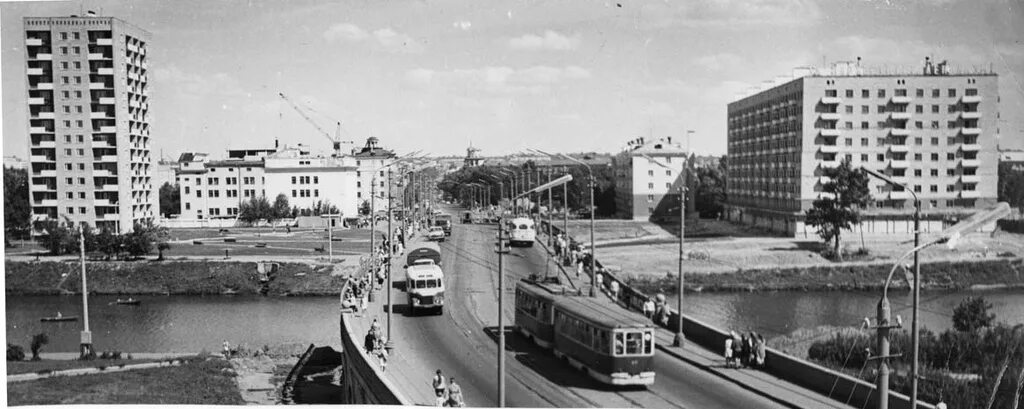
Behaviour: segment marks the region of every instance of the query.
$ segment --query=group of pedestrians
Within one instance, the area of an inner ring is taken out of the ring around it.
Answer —
[[[726,367],[739,368],[753,367],[758,369],[763,368],[765,362],[766,348],[766,343],[763,335],[753,332],[749,332],[749,334],[739,335],[734,331],[730,331],[730,337],[726,339],[725,344],[724,353],[726,361]]]
[[[652,320],[656,324],[664,327],[668,325],[671,312],[664,294],[659,294],[654,298],[648,298],[643,304],[642,308],[644,315]]]
[[[440,407],[464,407],[465,403],[462,394],[461,388],[456,382],[454,376],[446,380],[441,370],[437,369],[432,381],[432,386],[435,396],[435,406]]]
[[[371,356],[375,356],[379,359],[380,367],[382,372],[386,370],[388,357],[388,353],[385,347],[386,342],[377,319],[375,318],[372,323],[370,329],[367,333],[364,339],[364,348],[366,353]]]

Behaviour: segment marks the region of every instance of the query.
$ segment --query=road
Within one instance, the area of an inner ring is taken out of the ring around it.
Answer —
[[[496,229],[495,225],[470,225],[456,224],[449,239],[441,244],[443,265],[446,275],[446,306],[443,314],[414,316],[407,315],[406,294],[397,288],[392,289],[395,310],[392,327],[396,347],[414,353],[422,364],[422,385],[411,385],[429,390],[433,368],[441,368],[447,376],[455,377],[462,388],[468,406],[497,406],[497,262],[493,245]],[[655,384],[645,388],[610,388],[598,383],[512,332],[514,289],[513,282],[533,272],[544,274],[547,256],[538,248],[514,248],[504,259],[506,278],[505,316],[506,334],[506,405],[520,407],[643,407],[666,408],[776,408],[782,406],[699,368],[664,354],[656,354],[655,365],[657,376]],[[552,264],[551,271],[558,271]],[[402,276],[396,271],[395,278]]]

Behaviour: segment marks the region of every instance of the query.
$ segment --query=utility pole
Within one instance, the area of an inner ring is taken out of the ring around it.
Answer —
[[[914,252],[914,277],[912,301],[913,306],[912,313],[912,356],[911,391],[911,408],[916,409],[918,400],[919,356],[919,323],[918,319],[919,307],[920,279],[920,273],[919,252]],[[915,206],[914,223],[914,247],[917,248],[920,244],[920,216],[921,202],[915,195],[914,202]]]
[[[888,409],[889,387],[889,377],[890,371],[887,360],[888,361],[890,349],[889,336],[891,308],[887,296],[879,301],[877,312],[877,338],[878,356],[874,358],[879,360],[878,376],[876,386],[879,398],[877,409]]]
[[[80,245],[80,257],[81,267],[82,289],[83,316],[84,328],[81,334],[80,351],[80,358],[89,358],[92,354],[92,341],[91,332],[89,328],[88,293],[85,257],[85,252],[84,229],[83,223],[79,223]]]
[[[552,237],[553,209],[553,198],[552,191],[553,189],[549,188],[547,192],[548,196],[548,201],[549,205],[548,212],[547,245],[550,250],[552,243]],[[547,171],[547,182],[550,183],[552,179],[551,178],[552,169],[549,167]]]
[[[498,336],[499,343],[498,354],[498,407],[505,407],[505,375],[504,366],[505,348],[504,319],[503,308],[504,304],[503,255],[509,251],[504,244],[504,234],[503,223],[498,222],[498,234],[496,246],[496,252],[498,255]]]
[[[386,334],[387,340],[384,348],[390,353],[394,346],[391,334],[393,306],[392,301],[392,270],[394,247],[394,237],[392,228],[393,216],[392,200],[393,198],[391,175],[391,169],[389,166],[387,176],[388,214],[388,237],[387,241],[388,247],[388,261],[385,268],[387,279],[387,287],[385,291],[387,295],[387,330]]]
[[[674,335],[673,346],[678,347],[683,347],[685,340],[685,336],[683,330],[684,319],[683,312],[684,286],[685,282],[684,277],[684,246],[686,194],[686,185],[688,174],[688,169],[685,161],[683,169],[684,175],[679,190],[680,195],[679,199],[680,211],[679,210],[680,222],[679,255],[678,260],[678,297],[677,301],[678,321],[678,329]]]

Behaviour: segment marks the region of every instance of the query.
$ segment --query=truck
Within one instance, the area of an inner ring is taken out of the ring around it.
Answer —
[[[440,214],[435,216],[434,215],[434,220],[433,225],[442,227],[446,236],[450,236],[452,227],[452,219],[451,215],[445,214]]]
[[[410,312],[413,316],[422,310],[431,310],[439,314],[443,313],[444,295],[444,274],[440,265],[441,261],[439,248],[436,243],[427,242],[410,251],[407,257],[405,287]]]

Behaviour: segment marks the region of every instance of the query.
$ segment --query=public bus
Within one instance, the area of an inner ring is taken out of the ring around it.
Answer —
[[[407,254],[406,259],[407,266],[414,265],[419,260],[424,259],[428,259],[438,266],[442,265],[440,252],[440,248],[436,242],[425,241],[418,243],[414,249],[410,249]]]
[[[536,237],[536,233],[533,220],[526,218],[513,218],[508,222],[507,227],[509,230],[510,244],[513,246],[519,245],[532,246]]]
[[[444,273],[440,266],[441,260],[439,248],[436,243],[430,242],[420,243],[417,248],[410,250],[407,256],[405,287],[407,294],[408,305],[412,314],[424,309],[432,309],[441,314],[443,310],[445,286],[444,285]]]
[[[649,320],[638,314],[626,310],[607,299],[581,296],[561,286],[529,280],[521,280],[516,287],[515,323],[519,332],[532,339],[539,346],[550,349],[556,357],[563,358],[572,366],[583,371],[597,381],[612,385],[651,385],[654,381],[653,359],[655,348],[655,327]]]
[[[515,294],[515,315],[514,319],[516,328],[521,334],[542,348],[551,349],[553,341],[553,306],[555,298],[567,292],[565,288],[559,284],[540,282],[524,278],[516,283]]]

